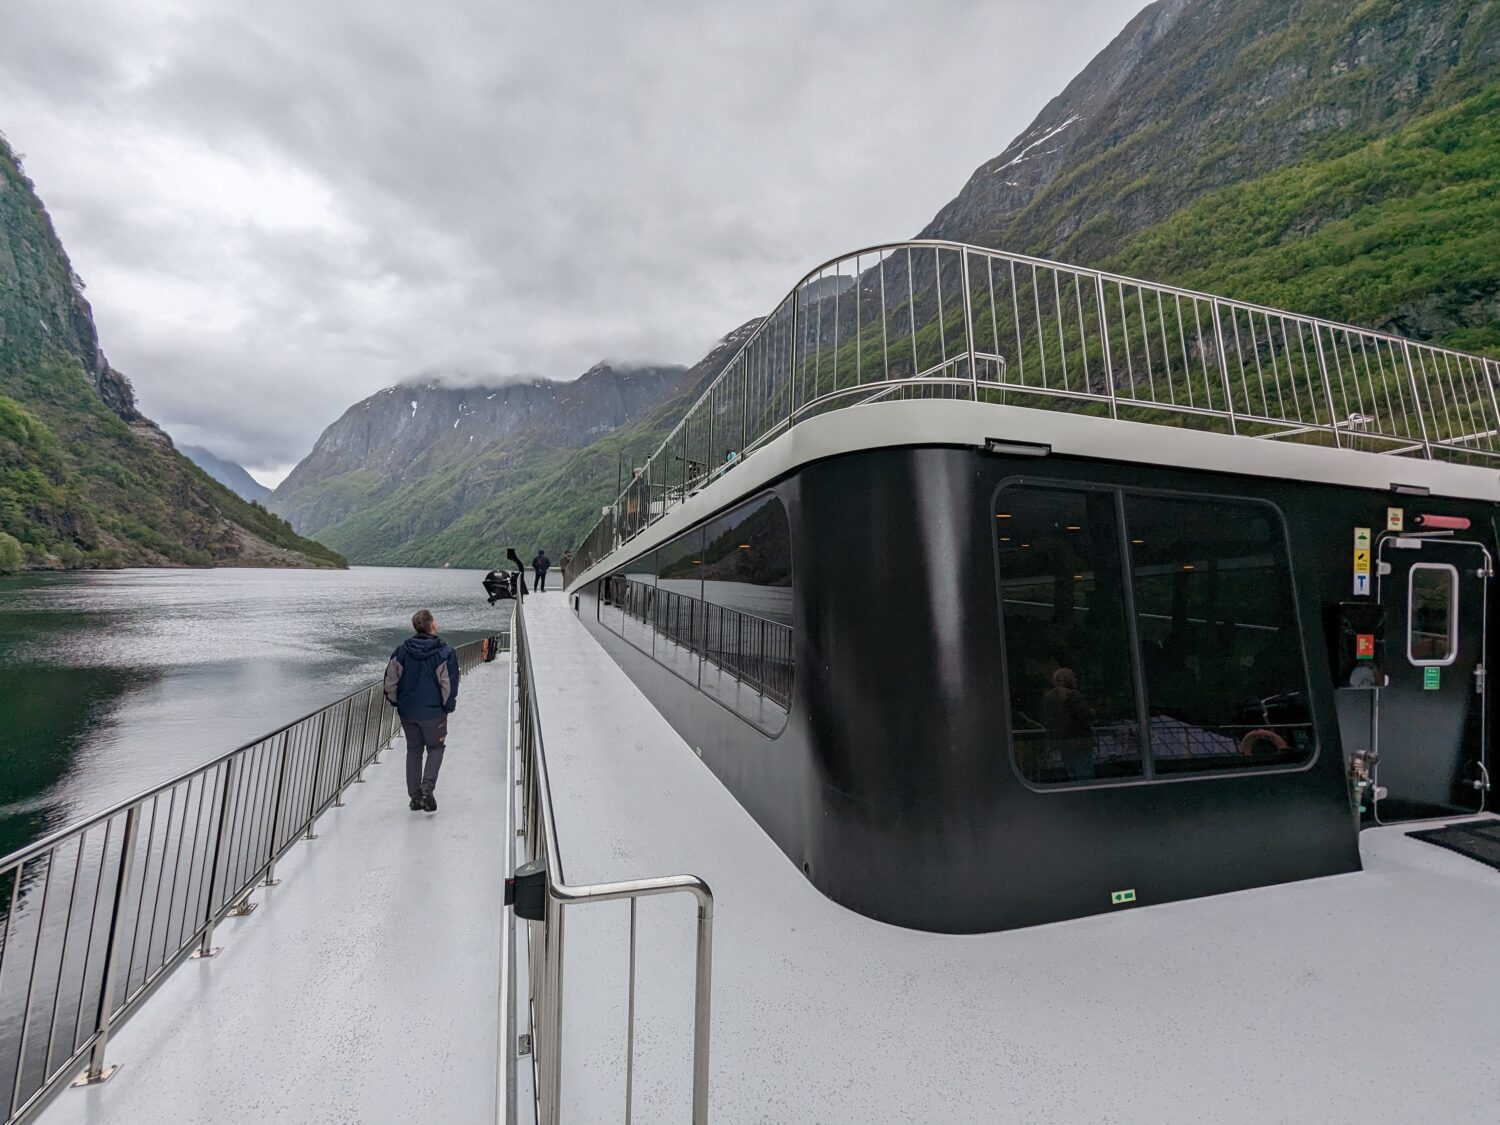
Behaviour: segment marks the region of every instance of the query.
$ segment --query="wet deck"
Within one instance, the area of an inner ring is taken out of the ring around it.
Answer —
[[[549,594],[527,600],[528,620],[566,872],[570,883],[685,872],[704,876],[716,893],[711,1100],[713,1122],[1103,1122],[1157,1125],[1162,1121],[1339,1123],[1492,1122],[1500,1083],[1500,976],[1494,972],[1495,935],[1500,932],[1500,873],[1387,828],[1364,833],[1361,873],[993,935],[949,936],[898,929],[850,912],[820,895],[781,853],[573,617],[568,599]],[[627,914],[619,903],[571,909],[567,923],[564,1122],[622,1121]],[[685,903],[654,900],[641,904],[635,1121],[687,1121],[691,910]]]
[[[248,917],[226,919],[217,930],[218,958],[185,962],[112,1038],[107,1057],[122,1068],[103,1086],[61,1091],[37,1119],[46,1125],[200,1123],[469,1122],[494,1121],[503,843],[501,818],[508,665],[502,661],[476,670],[463,683],[438,789],[438,813],[414,813],[407,808],[401,741],[318,824],[318,840],[297,845],[278,867],[279,885],[254,892],[260,907]]]
[[[1029,1122],[1401,1123],[1493,1121],[1500,1071],[1500,978],[1492,971],[1500,914],[1500,874],[1389,829],[1364,834],[1365,872],[1008,933],[974,936],[933,935],[881,925],[830,902],[802,877],[579,624],[561,594],[532,596],[526,607],[568,882],[693,872],[716,891],[711,1119],[716,1123]],[[397,753],[320,826],[321,839],[291,853],[255,915],[223,923],[219,959],[185,964],[115,1037],[108,1055],[125,1066],[102,1088],[63,1091],[39,1118],[45,1123],[493,1121],[500,908],[504,664],[474,674],[455,720],[436,818],[407,812]],[[623,1120],[628,908],[609,902],[567,912],[563,1122]],[[641,903],[634,1121],[687,1121],[693,910],[686,898]]]

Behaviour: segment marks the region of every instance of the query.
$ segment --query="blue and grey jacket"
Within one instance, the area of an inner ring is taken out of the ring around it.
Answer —
[[[387,701],[396,707],[401,720],[418,721],[437,718],[453,712],[456,706],[460,675],[455,650],[437,635],[417,634],[402,643],[391,655],[384,677],[384,694]]]

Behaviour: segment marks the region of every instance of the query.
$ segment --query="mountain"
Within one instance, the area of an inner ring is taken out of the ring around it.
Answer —
[[[295,534],[286,522],[224,488],[178,453],[167,435],[137,410],[130,382],[110,365],[100,347],[88,301],[42,205],[11,147],[0,137],[0,572],[33,567],[164,565],[343,566],[341,556]]]
[[[470,542],[454,526],[469,527],[493,513],[496,496],[528,485],[569,455],[644,417],[690,373],[680,366],[632,367],[600,363],[570,383],[534,378],[464,388],[433,382],[388,388],[354,405],[322,433],[311,452],[275,491],[269,505],[302,532],[314,534],[363,563],[483,562],[499,541],[491,537]],[[503,520],[494,533],[523,540],[543,533],[533,521],[509,526]]]
[[[179,445],[177,450],[213,479],[228,488],[243,499],[263,504],[270,497],[272,490],[261,484],[238,463],[222,459],[203,447],[186,445]]]
[[[1474,348],[1500,346],[1500,69],[1500,4],[1478,0],[1161,0],[1143,10],[999,156],[985,162],[922,232],[923,237],[955,239],[1088,265]]]
[[[999,154],[983,163],[919,236],[965,241],[1072,262],[1395,331],[1472,350],[1500,350],[1500,20],[1500,4],[1478,0],[1159,0],[1147,7]],[[329,539],[358,558],[394,562],[487,561],[498,547],[575,546],[617,492],[619,465],[640,465],[725,361],[748,325],[693,369],[653,410],[584,447],[550,455],[535,449],[528,473],[511,476],[445,528],[416,538],[378,520],[361,523],[358,539],[330,527]],[[406,482],[408,501],[441,505],[470,485],[461,457],[438,474]],[[809,262],[787,262],[788,286]]]

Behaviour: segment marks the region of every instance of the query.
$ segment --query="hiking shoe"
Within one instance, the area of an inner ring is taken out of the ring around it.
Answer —
[[[437,804],[431,788],[424,787],[421,792],[420,800],[424,809],[429,812],[433,812],[437,811]]]
[[[425,808],[422,796],[418,795],[410,798],[409,808],[413,811],[421,811]]]

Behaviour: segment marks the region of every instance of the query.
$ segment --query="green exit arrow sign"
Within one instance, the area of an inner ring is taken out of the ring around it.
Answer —
[[[1133,888],[1111,892],[1111,897],[1112,905],[1119,905],[1131,903],[1136,901],[1136,892]]]

